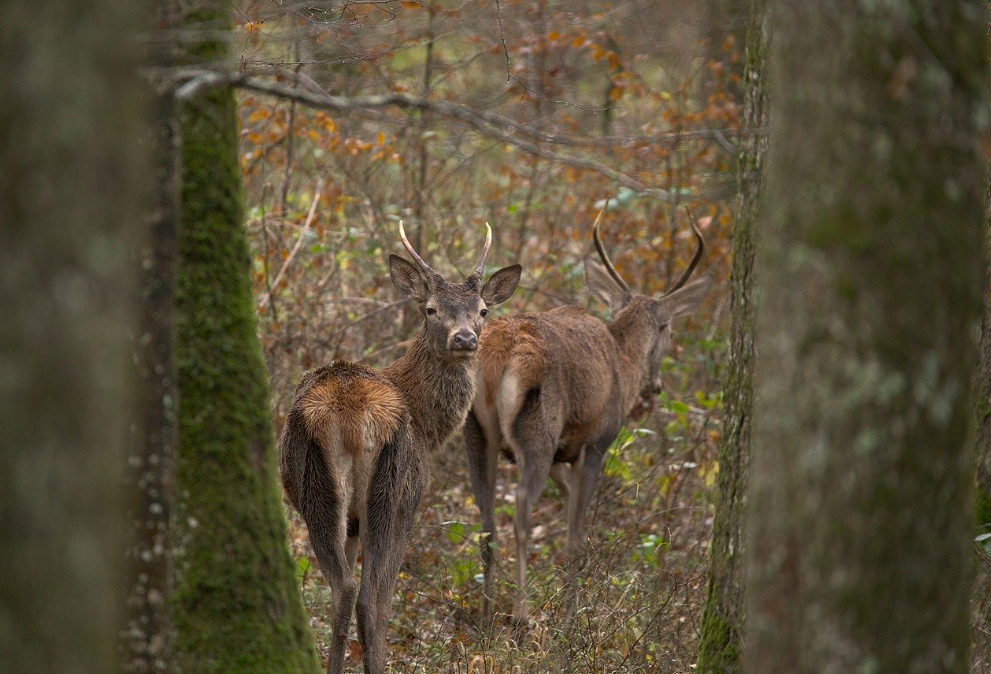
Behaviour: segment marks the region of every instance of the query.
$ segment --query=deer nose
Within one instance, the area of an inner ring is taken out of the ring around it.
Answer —
[[[454,334],[452,341],[452,350],[469,351],[476,351],[478,346],[477,336],[470,330],[463,329]]]

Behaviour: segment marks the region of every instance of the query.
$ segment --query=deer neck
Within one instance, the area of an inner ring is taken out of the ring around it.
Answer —
[[[624,411],[632,409],[648,377],[648,360],[656,335],[656,328],[648,312],[641,307],[631,304],[618,313],[608,327],[617,345],[620,356],[620,380],[621,394],[625,407]]]
[[[475,394],[475,378],[476,358],[454,361],[429,346],[422,331],[413,341],[406,354],[385,369],[384,373],[401,392],[410,412],[414,424],[419,428],[427,442],[428,449],[434,449],[442,445],[463,423]]]

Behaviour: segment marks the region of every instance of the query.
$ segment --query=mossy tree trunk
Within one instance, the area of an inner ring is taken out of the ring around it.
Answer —
[[[250,256],[243,224],[243,190],[238,160],[236,103],[232,90],[222,88],[179,105],[181,219],[176,308],[176,357],[178,370],[179,416],[174,534],[176,576],[172,602],[176,670],[190,674],[280,674],[317,672],[319,665],[288,552],[286,529],[276,477],[267,375],[256,331],[249,272]],[[227,60],[231,25],[230,6],[223,2],[205,2],[186,14],[184,30],[190,45],[182,58],[200,65]]]
[[[980,142],[988,118],[987,8],[984,0],[910,0],[894,3],[823,0],[814,3],[774,2],[769,66],[772,100],[764,226],[758,256],[759,301],[754,439],[749,510],[746,669],[763,674],[822,672],[966,672],[969,646],[968,604],[971,588],[972,445],[968,441],[970,384],[976,356],[974,338],[983,287],[985,163]]]
[[[702,621],[697,671],[703,674],[725,674],[738,671],[743,621],[743,553],[744,509],[748,482],[753,404],[753,372],[755,357],[755,335],[754,260],[759,228],[759,206],[767,143],[767,89],[765,81],[766,21],[765,0],[752,0],[746,55],[744,117],[739,166],[739,203],[733,237],[733,256],[730,285],[731,336],[729,369],[724,386],[725,413],[719,457],[719,494],[714,521],[708,593]]]
[[[30,3],[4,3],[0,17],[0,197],[0,457],[0,671],[37,674],[104,674],[115,671],[124,557],[122,476],[129,419],[131,334],[137,321],[130,250],[140,231],[140,198],[148,172],[139,149],[142,115],[137,67],[140,8],[127,0],[95,0],[82,5],[62,0],[40,0]]]

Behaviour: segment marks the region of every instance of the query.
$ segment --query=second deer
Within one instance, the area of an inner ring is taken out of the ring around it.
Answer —
[[[660,391],[660,367],[671,340],[672,320],[697,308],[713,283],[710,273],[688,283],[705,247],[702,236],[691,220],[698,247],[689,267],[669,290],[658,298],[633,292],[615,269],[602,244],[599,233],[600,213],[593,227],[593,240],[603,265],[586,258],[586,279],[590,292],[608,305],[614,318],[608,325],[578,306],[566,306],[540,313],[526,313],[496,319],[488,326],[480,347],[478,391],[464,428],[471,483],[482,517],[481,551],[484,569],[483,619],[491,619],[490,599],[495,538],[495,482],[498,457],[502,451],[519,467],[514,517],[517,593],[513,613],[514,623],[525,624],[529,614],[526,587],[526,570],[533,509],[550,475],[567,496],[567,555],[573,569],[584,544],[584,516],[597,483],[605,455],[639,397],[652,398]]]
[[[357,589],[353,572],[360,541],[363,555],[360,589],[357,593],[358,633],[367,674],[384,673],[386,638],[393,590],[413,526],[415,513],[427,481],[427,457],[461,426],[475,393],[477,341],[488,307],[509,299],[520,280],[520,265],[500,269],[483,285],[483,267],[491,240],[490,229],[475,271],[462,282],[449,283],[423,261],[410,244],[400,223],[401,240],[416,265],[392,254],[388,260],[395,289],[416,303],[423,318],[423,330],[414,338],[405,355],[381,371],[340,360],[305,374],[297,387],[279,445],[279,467],[286,496],[306,521],[312,547],[333,593],[333,633],[327,672],[341,674]]]

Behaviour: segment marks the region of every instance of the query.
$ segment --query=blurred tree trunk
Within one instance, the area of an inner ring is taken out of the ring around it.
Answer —
[[[739,167],[740,198],[733,238],[730,296],[731,331],[729,369],[724,386],[725,413],[719,457],[719,496],[714,519],[708,594],[702,621],[697,671],[704,674],[722,674],[738,671],[743,619],[742,576],[744,508],[747,490],[753,404],[754,330],[755,311],[754,284],[754,259],[759,230],[759,206],[767,143],[767,89],[765,81],[766,21],[766,0],[753,0],[747,42],[744,115]]]
[[[98,0],[81,6],[65,1],[42,0],[32,3],[5,3],[0,14],[0,73],[4,88],[0,103],[0,327],[0,670],[36,674],[105,674],[116,669],[115,641],[119,625],[124,551],[121,483],[131,395],[129,335],[136,323],[130,250],[140,221],[141,177],[147,175],[138,144],[141,131],[140,85],[137,80],[139,8],[124,0]]]
[[[749,671],[763,674],[821,672],[967,672],[969,632],[972,466],[969,390],[975,359],[974,338],[983,282],[985,164],[979,141],[987,120],[988,60],[985,0],[922,0],[873,5],[844,0],[797,3],[779,0],[772,11],[773,42],[769,62],[772,102],[764,230],[759,253],[758,363],[748,547],[748,634],[745,660]]]
[[[171,613],[175,627],[174,656],[179,671],[189,674],[277,674],[318,672],[319,665],[287,548],[286,528],[276,477],[267,376],[257,335],[250,283],[250,256],[243,224],[243,196],[238,154],[238,126],[234,93],[221,88],[179,105],[181,221],[176,296],[176,357],[178,370],[179,414],[174,532],[176,578]],[[227,60],[231,25],[230,5],[218,0],[202,2],[182,20],[188,40],[182,59],[202,66]]]
[[[122,640],[122,665],[125,671],[142,674],[169,672],[168,650],[169,627],[167,603],[171,576],[171,546],[169,528],[173,492],[176,431],[176,395],[174,345],[175,268],[178,226],[178,199],[176,179],[177,148],[175,143],[173,90],[169,89],[156,92],[151,109],[150,127],[146,134],[156,173],[149,206],[147,237],[141,249],[142,299],[135,363],[140,382],[139,407],[126,478],[129,500],[128,516],[131,536],[128,565],[125,627]],[[172,49],[164,33],[171,25],[172,2],[152,2],[150,15],[154,23],[147,59],[152,67],[166,68],[171,65]]]

